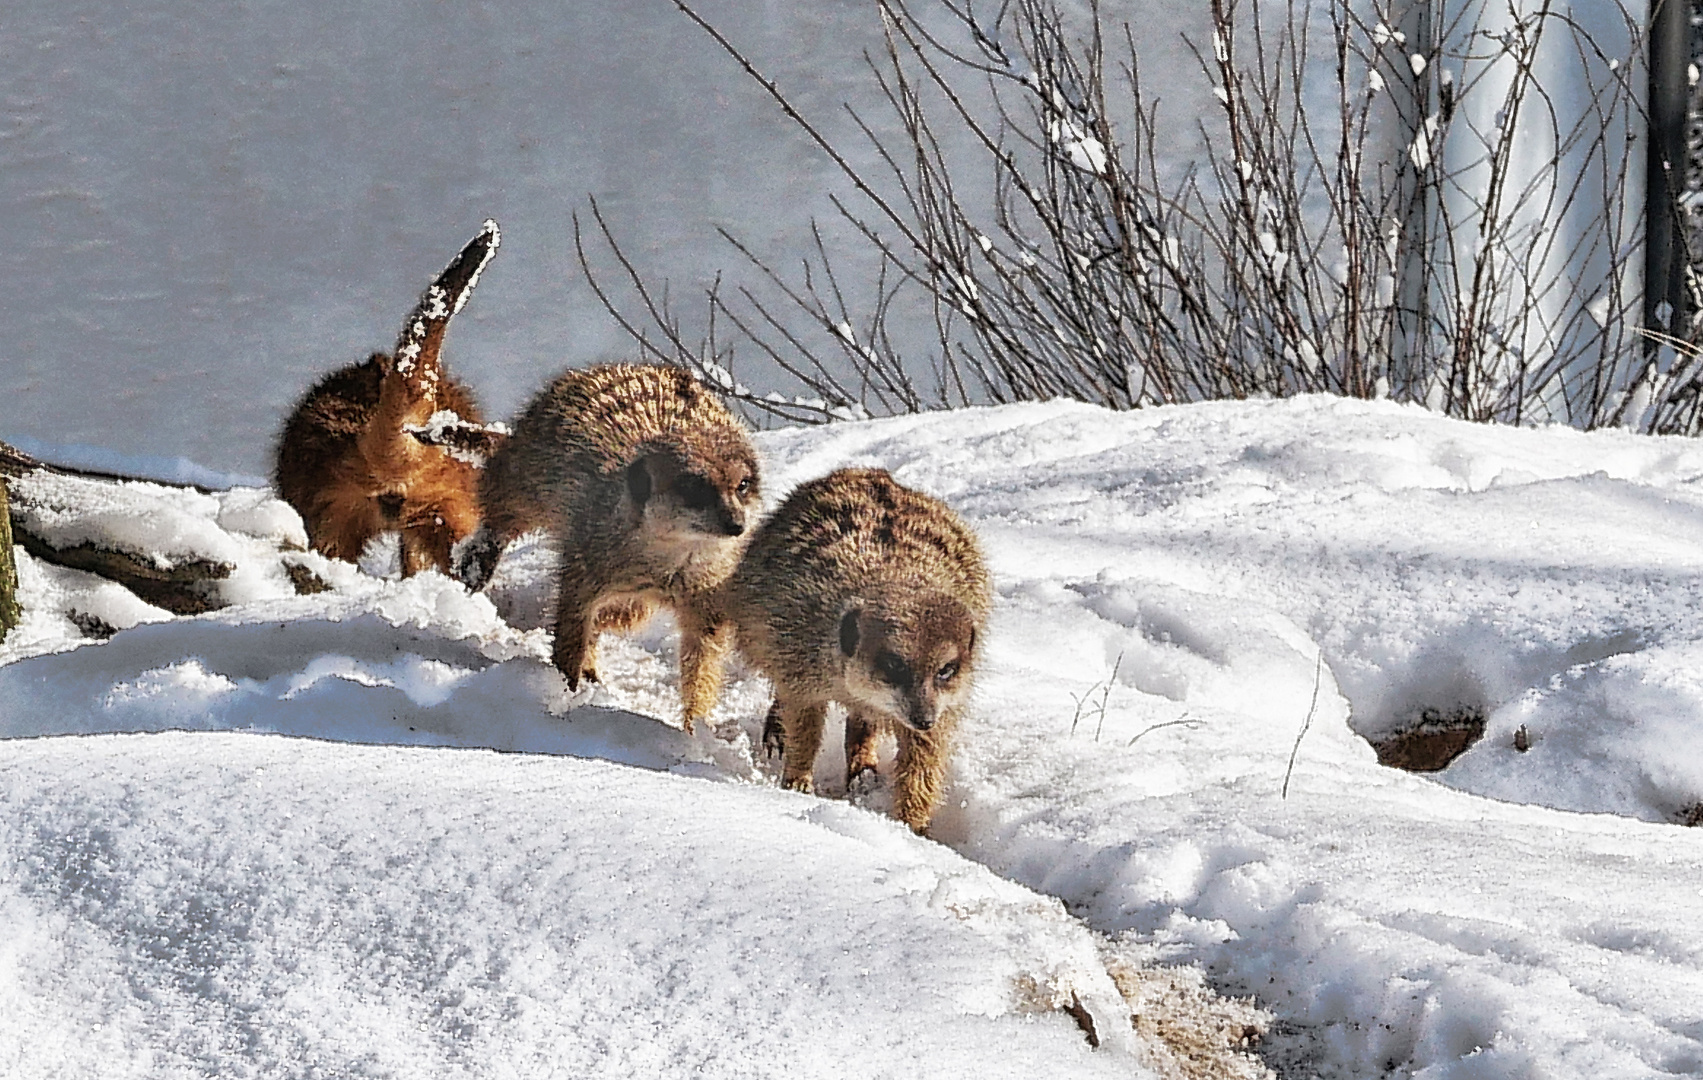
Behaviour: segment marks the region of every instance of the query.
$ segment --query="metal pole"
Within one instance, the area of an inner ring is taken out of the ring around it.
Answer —
[[[1406,123],[1396,135],[1402,142],[1394,149],[1398,160],[1407,159],[1411,166],[1398,173],[1400,228],[1397,264],[1392,268],[1396,281],[1394,301],[1396,312],[1390,332],[1390,385],[1397,400],[1426,400],[1425,378],[1431,373],[1430,293],[1437,192],[1434,175],[1413,165],[1408,150],[1415,140],[1425,138],[1425,121],[1433,108],[1430,74],[1399,80],[1390,88],[1401,104],[1401,114]],[[1409,0],[1397,9],[1397,27],[1405,37],[1404,52],[1434,56],[1432,0]],[[1430,162],[1430,168],[1440,168],[1440,162]]]
[[[1645,229],[1644,326],[1677,337],[1688,337],[1690,322],[1685,286],[1686,246],[1678,200],[1685,181],[1689,25],[1687,0],[1651,0],[1649,23],[1649,69],[1648,102],[1650,137],[1648,141],[1645,199]],[[1646,355],[1654,357],[1659,349],[1658,341],[1647,340]]]

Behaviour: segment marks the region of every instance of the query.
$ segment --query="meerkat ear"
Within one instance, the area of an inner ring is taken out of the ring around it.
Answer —
[[[859,628],[860,612],[854,608],[844,614],[840,623],[839,632],[839,642],[842,653],[849,658],[856,653],[859,640]]]
[[[647,457],[640,457],[629,465],[626,471],[626,482],[629,493],[636,507],[642,508],[648,501],[652,493],[652,480]]]

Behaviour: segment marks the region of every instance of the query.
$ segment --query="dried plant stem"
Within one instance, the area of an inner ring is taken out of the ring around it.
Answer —
[[[1315,715],[1322,683],[1322,675],[1324,664],[1322,649],[1317,656],[1315,679],[1310,705],[1302,726],[1297,736],[1289,758],[1280,795],[1280,799],[1286,799],[1289,784],[1301,744],[1310,727]]]
[[[1690,361],[1664,370],[1644,358],[1635,288],[1640,224],[1621,211],[1646,119],[1635,71],[1598,32],[1546,0],[1534,7],[1458,6],[1450,17],[1397,0],[1256,3],[1210,0],[1210,42],[1189,43],[1216,110],[1196,120],[1204,154],[1186,171],[1166,170],[1159,155],[1175,138],[1142,85],[1134,32],[1089,1],[1085,15],[1068,15],[1050,0],[1009,0],[986,12],[965,0],[877,0],[881,44],[865,60],[887,114],[881,124],[847,107],[862,147],[840,144],[737,45],[683,0],[675,4],[745,71],[852,188],[832,202],[857,256],[813,230],[797,272],[784,272],[735,236],[724,234],[755,279],[726,291],[720,279],[704,294],[707,331],[686,338],[663,290],[646,284],[594,202],[595,225],[638,304],[632,318],[602,282],[575,228],[580,259],[602,302],[650,356],[692,366],[753,411],[795,422],[1064,396],[1122,409],[1153,404],[1315,392],[1416,401],[1463,419],[1696,432],[1703,423],[1703,373]],[[737,351],[797,386],[796,396],[749,393],[731,375]],[[1619,32],[1638,56],[1644,31],[1628,16]]]

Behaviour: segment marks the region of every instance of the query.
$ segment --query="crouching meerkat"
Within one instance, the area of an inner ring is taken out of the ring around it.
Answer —
[[[846,708],[845,749],[848,783],[877,768],[877,740],[885,730],[898,736],[893,812],[919,834],[926,828],[938,803],[955,728],[967,703],[991,598],[988,576],[974,534],[944,502],[900,485],[883,469],[842,469],[798,487],[754,534],[744,558],[722,593],[721,611],[736,629],[740,652],[773,682],[775,696],[764,732],[764,744],[783,753],[783,786],[809,793],[829,701]]]
[[[275,451],[274,476],[278,493],[301,515],[312,547],[329,557],[357,562],[367,541],[387,531],[401,534],[401,572],[407,576],[431,567],[449,573],[452,545],[473,532],[478,521],[477,469],[467,456],[421,436],[428,426],[481,429],[479,410],[469,390],[448,374],[440,355],[449,322],[466,302],[501,240],[496,221],[489,221],[436,278],[407,317],[393,354],[378,353],[325,376],[305,394],[287,419]]]
[[[545,529],[560,547],[553,661],[575,690],[582,679],[596,680],[595,647],[599,632],[635,630],[662,604],[673,610],[680,624],[681,693],[687,730],[714,705],[715,678],[730,637],[710,615],[705,600],[734,571],[760,504],[759,460],[746,429],[716,396],[686,370],[666,366],[608,365],[564,372],[535,397],[514,422],[511,435],[487,462],[479,487],[484,516],[480,530],[458,551],[457,571],[471,588],[482,588],[507,542],[530,530]]]

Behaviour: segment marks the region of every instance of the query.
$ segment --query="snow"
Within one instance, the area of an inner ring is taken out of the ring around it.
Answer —
[[[440,409],[431,414],[421,425],[404,424],[401,429],[428,444],[442,447],[451,457],[479,468],[483,467],[487,456],[481,450],[459,445],[465,442],[481,447],[488,444],[492,437],[505,437],[513,433],[505,423],[497,422],[480,424],[468,421],[452,410]]]
[[[205,493],[138,480],[115,484],[91,478],[36,471],[10,481],[9,488],[21,526],[59,550],[105,539],[127,551],[150,553],[158,569],[169,570],[191,560],[236,564],[243,561],[248,540],[260,539],[305,549],[308,539],[298,516],[281,500],[255,489]]]
[[[1048,134],[1053,144],[1061,150],[1072,166],[1081,171],[1099,175],[1105,172],[1108,161],[1108,154],[1104,145],[1074,120],[1069,118],[1057,118],[1050,123]]]
[[[1644,1077],[1703,1074],[1703,833],[1678,823],[1703,800],[1703,603],[1703,447],[1681,439],[1466,425],[1409,406],[1314,397],[1111,412],[1062,401],[762,433],[770,497],[839,465],[879,464],[955,506],[980,532],[999,591],[975,702],[930,839],[912,837],[883,814],[884,791],[848,802],[835,750],[817,765],[822,799],[782,793],[757,747],[768,688],[738,666],[706,731],[680,732],[669,625],[604,643],[605,683],[571,695],[548,664],[549,544],[529,536],[507,553],[487,594],[468,595],[437,573],[386,581],[320,559],[328,593],[261,595],[193,619],[151,611],[100,645],[54,614],[102,588],[22,557],[27,625],[0,657],[0,907],[16,930],[0,957],[0,1073],[30,1076],[281,1074],[317,1066],[324,1075],[899,1075],[1189,1075],[1155,1039],[1203,1009],[1200,1030],[1241,1029],[1190,980],[1254,998],[1276,1016],[1261,1051],[1285,1077]],[[1380,766],[1366,740],[1412,725],[1427,708],[1484,713],[1486,736],[1442,772],[1421,777]],[[1105,1044],[1092,1051],[1069,1011],[1075,1000]],[[277,544],[250,564],[318,557]],[[255,508],[263,491],[211,496]],[[1153,999],[1180,1014],[1155,1023]]]
[[[1071,1020],[1048,1007],[1047,994],[1075,992],[1102,1009],[1120,1000],[1088,936],[1059,907],[861,811],[765,789],[708,783],[577,758],[347,746],[231,734],[30,741],[9,752],[3,848],[11,871],[4,902],[13,931],[0,988],[10,1016],[0,1046],[6,1075],[183,1075],[754,1076],[790,1074],[802,1065],[827,1076],[894,1075],[913,1066],[945,1073],[971,1059],[996,1076],[1140,1076],[1129,1057],[1091,1050]]]

